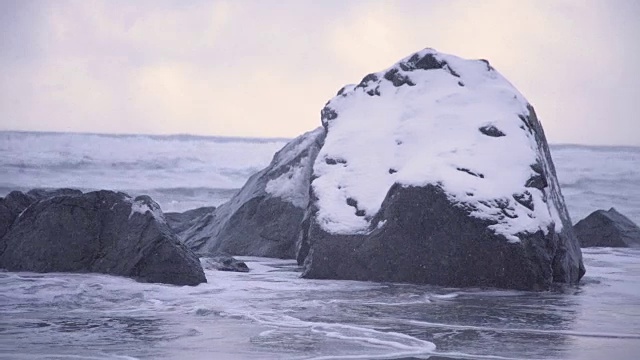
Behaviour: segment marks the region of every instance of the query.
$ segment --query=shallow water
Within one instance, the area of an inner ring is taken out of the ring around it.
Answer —
[[[0,358],[15,359],[373,359],[421,358],[489,359],[636,359],[640,351],[640,250],[597,248],[584,251],[589,272],[580,287],[540,293],[478,289],[457,289],[417,285],[299,279],[299,270],[293,261],[243,257],[253,271],[247,273],[207,271],[208,284],[186,287],[138,283],[129,279],[93,274],[58,274],[0,273]]]

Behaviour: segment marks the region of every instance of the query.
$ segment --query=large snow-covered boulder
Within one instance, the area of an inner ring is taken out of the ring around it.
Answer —
[[[41,198],[24,209],[13,222],[8,231],[0,240],[0,268],[12,271],[57,272],[92,272],[131,277],[141,281],[185,285],[195,285],[206,282],[203,269],[194,253],[181,243],[167,225],[158,205],[146,195],[133,199],[126,194],[107,191],[99,191],[83,194],[78,191],[71,194],[54,193],[26,195],[27,199]]]
[[[582,247],[640,247],[640,227],[625,216],[619,213],[614,207],[608,210],[597,210],[578,222],[574,227],[575,232]]]
[[[251,176],[239,192],[229,201],[210,213],[200,217],[190,228],[179,233],[180,238],[192,249],[202,256],[223,253],[234,255],[259,256],[281,258],[294,258],[296,251],[296,242],[302,220],[309,201],[309,189],[312,166],[323,141],[325,133],[323,127],[306,133],[291,141],[275,154],[272,161],[267,168]]]
[[[552,282],[575,283],[585,274],[582,257],[560,189],[544,132],[532,107],[522,95],[485,60],[468,60],[426,49],[405,58],[385,71],[368,75],[357,85],[346,86],[321,110],[322,122],[328,133],[313,166],[312,199],[303,226],[298,260],[305,263],[303,277],[428,283],[451,286],[485,286],[521,289],[548,289]]]

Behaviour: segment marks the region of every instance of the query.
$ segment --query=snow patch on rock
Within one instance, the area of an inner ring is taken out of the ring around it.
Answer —
[[[297,163],[293,160],[306,150],[324,133],[324,129],[320,127],[300,137],[297,141],[293,141],[289,143],[275,155],[270,168],[277,170],[289,168],[285,172],[270,179],[265,186],[265,192],[273,196],[288,202],[299,208],[306,208],[309,200],[308,193],[308,185],[311,174],[312,167],[310,163],[313,159],[312,153],[302,157]],[[286,167],[283,166],[291,162],[293,165]]]
[[[519,241],[515,234],[542,230],[546,233],[555,224],[556,230],[562,230],[561,221],[552,201],[547,201],[547,190],[525,185],[536,173],[531,165],[543,163],[545,169],[549,167],[526,120],[530,114],[527,100],[503,77],[484,60],[469,60],[425,49],[383,71],[366,76],[360,84],[344,87],[322,110],[323,125],[328,130],[324,145],[315,161],[312,188],[318,199],[317,221],[325,231],[335,234],[362,234],[371,231],[371,220],[380,209],[389,189],[395,182],[404,186],[424,186],[431,184],[441,187],[453,203],[468,210],[472,216],[493,222],[490,228],[511,241]]]
[[[308,197],[304,191],[300,191],[291,188],[304,183],[305,179],[309,178],[307,171],[311,167],[299,166],[292,166],[288,172],[276,178],[271,180],[266,184],[265,191],[274,196],[291,203],[296,207],[303,208],[307,206],[308,202]],[[300,162],[308,163],[308,157],[304,157]]]
[[[134,199],[128,197],[124,199],[131,205],[131,211],[129,215],[129,219],[136,214],[140,214],[144,215],[148,212],[152,215],[154,219],[160,223],[166,223],[166,221],[159,205],[148,196],[144,195],[143,196],[139,196]]]

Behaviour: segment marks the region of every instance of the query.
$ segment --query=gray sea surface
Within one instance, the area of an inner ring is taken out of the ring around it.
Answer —
[[[480,289],[459,289],[419,285],[299,279],[300,270],[294,261],[244,257],[252,272],[246,273],[206,271],[208,282],[192,288],[139,283],[129,279],[95,274],[45,274],[0,272],[0,359],[529,359],[640,359],[640,249],[593,248],[583,250],[587,273],[579,287],[564,287],[541,293]],[[167,211],[181,211],[200,206],[217,205],[229,199],[252,173],[266,165],[285,139],[235,139],[211,137],[73,134],[0,132],[0,197],[13,190],[25,190],[36,187],[73,187],[87,190],[104,188],[151,195]],[[596,209],[614,207],[634,221],[640,223],[640,148],[557,145],[551,147],[559,179],[574,222]]]

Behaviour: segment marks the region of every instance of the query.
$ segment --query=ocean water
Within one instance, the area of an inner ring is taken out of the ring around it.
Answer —
[[[183,135],[163,136],[78,134],[14,132],[0,132],[0,196],[17,189],[73,187],[84,190],[108,189],[123,191],[132,195],[147,194],[160,203],[164,211],[182,211],[201,206],[218,205],[232,196],[244,183],[248,177],[269,163],[274,153],[286,143],[286,139],[257,139],[202,137]]]
[[[474,359],[640,359],[640,250],[598,248],[583,250],[587,271],[581,286],[540,293],[479,289],[460,289],[418,285],[301,279],[294,261],[244,257],[252,271],[248,273],[205,271],[209,282],[193,288],[141,283],[129,279],[93,274],[44,274],[0,272],[0,359]],[[224,203],[250,176],[269,162],[274,152],[284,145],[286,139],[253,139],[180,136],[104,135],[0,132],[0,197],[13,190],[24,190],[36,187],[72,187],[87,190],[103,188],[150,195],[167,211],[181,211],[196,207]],[[613,207],[640,224],[640,147],[600,147],[556,145],[551,149],[570,214],[576,222],[595,209]]]

